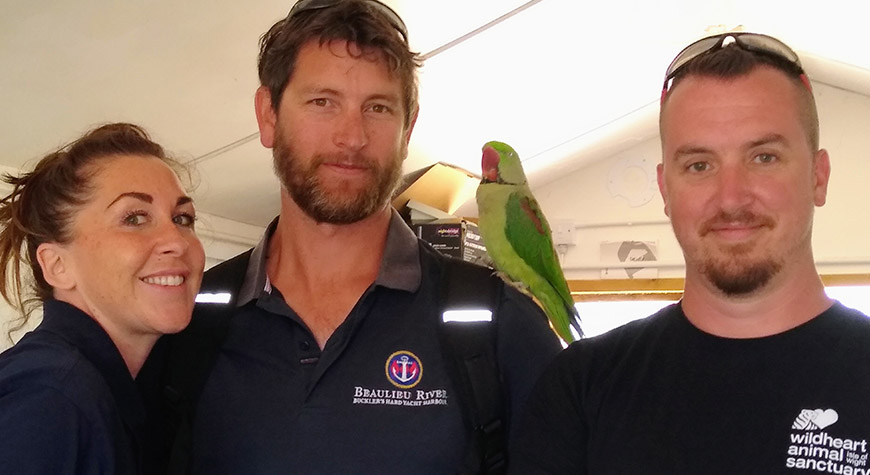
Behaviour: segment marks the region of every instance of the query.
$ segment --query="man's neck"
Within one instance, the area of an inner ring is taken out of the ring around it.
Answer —
[[[698,328],[710,334],[728,338],[757,338],[781,333],[807,322],[829,308],[832,302],[825,294],[823,285],[812,263],[799,271],[791,270],[787,275],[776,275],[762,288],[747,295],[727,296],[700,274],[687,270],[682,306],[686,317]]]
[[[360,297],[377,277],[385,247],[392,211],[387,207],[355,223],[347,224],[318,223],[305,214],[290,198],[282,199],[281,215],[275,231],[268,244],[267,274],[272,284],[281,291],[287,302],[308,326],[322,348],[335,329],[347,316]]]

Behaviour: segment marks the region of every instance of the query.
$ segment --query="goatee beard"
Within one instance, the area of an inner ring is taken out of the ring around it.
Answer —
[[[782,264],[771,259],[767,259],[756,263],[742,265],[738,262],[707,262],[702,265],[701,272],[722,292],[728,296],[744,296],[752,293],[762,288],[781,270]]]
[[[721,251],[726,257],[718,258],[709,256],[701,262],[700,270],[708,279],[715,286],[727,296],[742,296],[750,294],[762,288],[781,270],[783,263],[779,260],[769,256],[754,262],[749,261],[748,255],[754,249],[754,245],[750,243],[731,246]],[[701,228],[701,236],[708,235],[717,225],[728,224],[741,224],[749,226],[766,227],[772,229],[776,226],[774,220],[766,216],[761,216],[744,210],[733,213],[721,213],[704,223]]]

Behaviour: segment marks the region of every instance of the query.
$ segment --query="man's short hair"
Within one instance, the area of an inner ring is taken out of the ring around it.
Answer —
[[[285,89],[292,76],[300,49],[310,41],[315,40],[321,45],[334,41],[345,41],[360,47],[361,53],[347,52],[357,57],[375,52],[381,55],[391,73],[398,77],[402,85],[405,127],[409,126],[418,109],[418,91],[416,71],[421,65],[420,56],[410,50],[405,38],[381,9],[367,0],[346,0],[337,2],[334,6],[306,11],[301,11],[276,23],[261,37],[258,70],[260,82],[269,89],[273,108],[277,111]]]
[[[800,67],[782,58],[770,55],[759,54],[743,49],[735,43],[731,43],[717,50],[703,54],[686,63],[674,77],[661,105],[660,116],[660,130],[662,130],[662,121],[664,108],[671,94],[685,78],[693,76],[703,76],[724,79],[731,79],[747,75],[759,67],[770,67],[781,72],[795,84],[799,99],[800,118],[804,126],[808,141],[813,152],[818,151],[819,147],[819,121],[815,101],[807,79]]]

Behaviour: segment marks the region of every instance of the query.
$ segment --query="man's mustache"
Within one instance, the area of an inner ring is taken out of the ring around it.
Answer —
[[[700,229],[700,234],[703,236],[717,229],[726,228],[734,226],[745,227],[767,227],[771,229],[775,227],[775,221],[770,216],[757,214],[747,210],[740,210],[736,212],[729,212],[721,211],[717,214],[703,223]]]

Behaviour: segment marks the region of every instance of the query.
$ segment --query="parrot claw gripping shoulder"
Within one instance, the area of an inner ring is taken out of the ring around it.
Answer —
[[[518,155],[509,145],[495,141],[484,144],[482,162],[482,179],[476,194],[479,213],[479,230],[495,268],[512,281],[522,283],[542,307],[555,331],[565,342],[569,343],[582,336],[579,317],[552,242],[550,227],[529,187]]]

